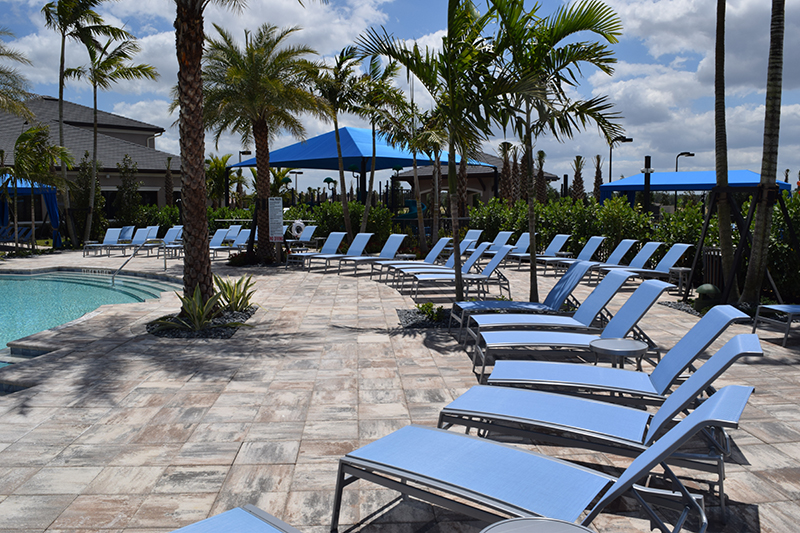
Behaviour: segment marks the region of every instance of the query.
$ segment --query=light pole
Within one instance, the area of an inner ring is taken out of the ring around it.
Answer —
[[[678,162],[680,157],[683,156],[690,157],[694,157],[695,155],[694,153],[685,151],[680,153],[676,156],[675,171],[676,172],[678,172]],[[677,211],[678,203],[678,192],[676,189],[675,194],[675,208]]]
[[[331,197],[331,201],[335,201],[335,194],[334,192],[336,184],[335,180],[331,177],[327,177],[323,180],[330,189]]]
[[[612,167],[613,149],[614,143],[618,142],[623,143],[628,143],[633,142],[633,138],[623,136],[620,136],[613,138],[609,146],[609,178],[608,182],[611,183],[612,177]]]
[[[293,201],[293,205],[296,205],[297,191],[298,184],[298,180],[297,176],[303,174],[303,172],[301,171],[295,171],[293,170],[288,173],[294,175],[294,180]]]

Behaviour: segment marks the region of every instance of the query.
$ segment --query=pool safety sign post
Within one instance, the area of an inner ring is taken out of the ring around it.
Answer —
[[[283,225],[283,197],[268,197],[269,213],[269,238],[270,242],[283,242],[283,236],[284,232]]]

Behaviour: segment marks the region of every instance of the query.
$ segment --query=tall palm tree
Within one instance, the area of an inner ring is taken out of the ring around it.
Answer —
[[[59,160],[70,166],[73,162],[72,156],[66,149],[60,146],[55,146],[50,143],[49,127],[39,125],[30,128],[22,133],[15,142],[13,172],[14,188],[20,179],[27,181],[30,185],[32,194],[31,203],[31,239],[32,247],[35,246],[35,214],[33,198],[33,190],[35,185],[53,185],[58,183],[53,171]],[[14,218],[15,234],[17,227],[17,215],[15,210]],[[15,236],[15,248],[17,244]]]
[[[491,40],[483,35],[486,28],[494,19],[494,10],[490,8],[485,14],[481,15],[470,0],[448,0],[447,34],[443,38],[442,51],[422,53],[417,46],[410,48],[387,33],[385,29],[380,33],[372,29],[358,39],[359,46],[367,55],[382,54],[396,60],[416,76],[436,101],[448,134],[448,185],[450,193],[454,246],[459,244],[457,184],[456,152],[463,158],[475,155],[482,140],[488,136],[498,95],[514,89],[507,78],[495,78],[493,68],[496,57]],[[463,300],[463,285],[460,256],[455,254],[456,297]]]
[[[73,68],[65,70],[65,78],[87,79],[92,87],[93,95],[93,140],[92,163],[89,198],[89,208],[83,237],[84,241],[90,238],[94,207],[97,166],[98,118],[97,96],[98,90],[110,90],[113,84],[123,80],[149,79],[154,80],[160,77],[154,66],[143,64],[133,65],[128,62],[141,50],[133,36],[125,32],[126,38],[116,46],[112,48],[113,40],[109,39],[104,45],[100,45],[89,33],[82,34],[82,41],[87,50],[90,62],[87,66]]]
[[[338,119],[339,113],[353,110],[361,92],[361,81],[354,71],[362,60],[357,56],[355,47],[348,46],[341,50],[335,59],[333,67],[321,73],[317,82],[317,90],[328,105],[330,116],[333,121],[337,151],[342,204],[345,227],[349,239],[354,238],[350,220],[341,144]]]
[[[754,306],[758,304],[765,271],[767,266],[773,207],[775,196],[780,193],[776,185],[781,109],[783,61],[783,49],[785,26],[785,0],[772,0],[772,7],[765,110],[764,140],[760,183],[759,188],[761,193],[757,207],[753,237],[753,244],[744,287],[740,302]]]
[[[376,124],[382,114],[398,108],[404,101],[404,95],[398,87],[392,85],[392,81],[399,71],[399,67],[396,62],[390,61],[382,68],[380,57],[372,55],[365,73],[361,78],[361,88],[362,92],[359,99],[355,102],[354,112],[370,121],[372,133],[372,150],[371,169],[369,183],[365,196],[365,207],[361,223],[360,231],[365,233],[371,204],[376,166],[376,145],[377,139]]]
[[[0,110],[21,116],[30,116],[30,112],[23,102],[30,97],[28,81],[15,68],[0,64]],[[0,60],[6,60],[27,65],[31,64],[25,55],[7,46],[5,42],[0,39]],[[0,27],[0,37],[14,37],[13,33],[4,27]]]
[[[111,38],[125,38],[124,30],[105,24],[102,18],[95,10],[104,0],[53,0],[44,6],[41,11],[44,16],[47,27],[57,31],[60,35],[60,57],[58,82],[59,88],[59,145],[64,146],[63,115],[63,98],[66,66],[65,59],[65,49],[67,39],[79,41],[87,37],[104,36]],[[64,196],[67,230],[73,246],[78,242],[71,216],[71,204],[68,186]],[[67,183],[67,170],[66,161],[61,161],[60,169],[62,182]]]
[[[233,154],[226,154],[218,156],[212,153],[205,161],[206,169],[205,167],[206,188],[209,200],[211,201],[214,208],[218,208],[225,197],[225,187],[228,162]]]
[[[498,147],[498,152],[503,162],[503,165],[500,173],[499,182],[499,196],[509,201],[511,197],[511,166],[510,155],[513,148],[513,143],[504,140]]]
[[[584,200],[585,196],[584,181],[583,182],[582,172],[585,167],[586,159],[578,154],[571,165],[574,172],[574,176],[572,186],[571,195],[574,200]]]
[[[585,0],[561,7],[548,17],[540,18],[536,14],[539,4],[527,13],[522,3],[515,0],[492,0],[500,20],[497,38],[498,48],[503,55],[505,66],[520,78],[528,80],[535,86],[526,91],[511,93],[503,123],[510,124],[523,141],[528,176],[524,177],[525,183],[532,184],[533,160],[533,139],[544,133],[551,133],[556,139],[571,138],[575,132],[583,129],[590,123],[596,123],[603,135],[610,140],[623,131],[615,122],[620,116],[611,111],[612,105],[604,95],[587,100],[572,100],[565,90],[577,85],[582,66],[588,64],[610,75],[616,60],[607,45],[617,43],[622,27],[619,18],[611,9],[598,0]],[[538,285],[535,266],[536,222],[533,202],[529,201],[529,231],[531,238],[530,301],[538,301]],[[594,34],[604,42],[576,40],[577,36],[586,33]]]
[[[223,132],[228,131],[240,134],[244,146],[255,143],[257,175],[256,191],[260,206],[257,217],[259,239],[265,243],[258,248],[258,258],[264,263],[281,248],[267,245],[269,234],[269,211],[264,207],[270,195],[270,175],[269,171],[270,143],[280,133],[287,132],[299,139],[305,138],[305,130],[298,116],[304,113],[311,113],[319,117],[326,117],[326,109],[322,101],[313,94],[312,88],[319,66],[305,58],[317,53],[312,49],[302,45],[290,45],[286,42],[300,28],[293,27],[280,29],[270,24],[263,24],[253,34],[245,30],[245,44],[243,48],[237,44],[230,33],[215,24],[219,39],[208,39],[203,72],[203,81],[205,97],[204,114],[207,129],[213,129],[217,143]]]
[[[593,157],[592,159],[595,169],[595,175],[593,187],[593,195],[599,203],[601,195],[601,190],[600,188],[603,183],[602,180],[602,157],[598,154]]]

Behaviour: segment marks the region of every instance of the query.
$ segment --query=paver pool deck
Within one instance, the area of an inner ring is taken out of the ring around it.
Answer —
[[[215,273],[235,276],[252,273],[256,282],[255,302],[260,306],[253,318],[229,340],[182,340],[157,338],[146,333],[145,323],[179,309],[178,298],[166,293],[157,301],[102,307],[92,317],[27,338],[24,344],[53,350],[48,354],[0,370],[0,382],[28,388],[0,397],[0,532],[167,532],[249,502],[309,533],[328,532],[338,457],[409,423],[435,425],[440,408],[476,383],[466,351],[444,330],[401,329],[396,310],[413,308],[414,302],[387,285],[370,280],[367,275],[338,275],[279,268],[232,269],[222,260],[212,262]],[[800,519],[800,343],[795,337],[782,349],[778,331],[760,331],[765,357],[738,361],[716,384],[747,384],[756,387],[738,430],[732,432],[734,452],[727,466],[730,519],[720,522],[716,498],[707,494],[706,505],[712,519],[709,531],[797,532]],[[352,524],[366,532],[454,531],[475,533],[487,524],[419,502],[401,500],[397,494],[361,481],[345,489],[341,532]],[[670,348],[698,319],[688,314],[656,304],[640,325],[663,348]],[[0,262],[0,272],[55,267],[116,269],[123,259],[84,257],[79,251]],[[591,527],[602,532],[649,531],[648,519],[635,505],[620,505],[603,513]],[[540,446],[533,449],[613,469],[630,460],[588,451]],[[136,257],[125,270],[181,277],[182,261],[171,260],[166,274],[160,260]],[[528,271],[505,268],[515,299],[527,299]],[[750,326],[734,325],[711,347],[710,354],[736,333],[750,333]],[[545,295],[556,278],[539,276],[540,294]],[[609,306],[616,310],[630,292],[624,290]],[[576,291],[579,301],[593,288],[583,283]],[[702,492],[708,486],[691,479],[686,483]]]

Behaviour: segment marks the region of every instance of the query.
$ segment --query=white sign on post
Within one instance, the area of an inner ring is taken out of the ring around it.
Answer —
[[[268,199],[269,211],[269,238],[270,242],[283,242],[284,229],[283,228],[283,197],[271,197]]]

